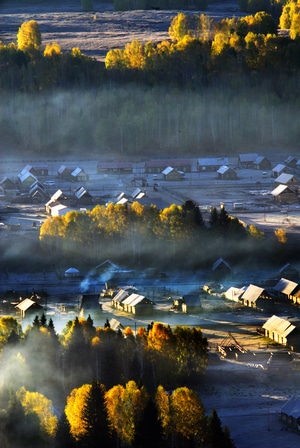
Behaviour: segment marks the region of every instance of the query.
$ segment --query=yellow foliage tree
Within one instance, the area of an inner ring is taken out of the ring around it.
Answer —
[[[74,439],[77,441],[85,435],[87,430],[82,424],[82,417],[86,399],[91,389],[91,384],[85,384],[78,388],[73,389],[67,399],[67,402],[65,408],[65,414],[69,423],[70,427],[70,432]]]
[[[18,45],[18,49],[27,52],[31,52],[35,50],[39,50],[41,43],[41,33],[38,24],[35,20],[31,20],[27,22],[23,22],[18,31],[17,38]]]
[[[52,412],[52,402],[43,395],[37,392],[31,392],[26,390],[25,387],[21,387],[21,389],[16,393],[17,397],[20,401],[26,413],[35,412],[39,419],[42,431],[49,435],[51,437],[55,436],[58,424],[58,420],[56,416]]]
[[[170,26],[168,30],[168,33],[170,37],[173,42],[177,42],[184,38],[185,35],[189,34],[188,23],[188,16],[181,12],[179,14],[172,19]]]
[[[47,44],[44,50],[44,57],[49,57],[58,56],[62,54],[61,48],[59,44],[55,42],[53,43],[51,43]]]
[[[286,231],[284,229],[280,228],[278,228],[274,233],[277,238],[279,242],[283,244],[287,242],[287,240]]]
[[[252,224],[249,227],[249,235],[254,238],[257,239],[261,240],[264,239],[264,232],[262,231],[256,226]]]

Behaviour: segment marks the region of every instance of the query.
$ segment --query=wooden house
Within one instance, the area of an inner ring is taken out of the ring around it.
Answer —
[[[277,164],[272,170],[272,177],[276,178],[280,176],[283,173],[289,173],[289,171],[286,165],[282,164]]]
[[[258,154],[256,153],[249,153],[247,154],[239,154],[238,161],[238,165],[243,168],[253,168],[255,160],[257,160],[258,156]]]
[[[152,159],[154,160],[149,160],[145,162],[145,166],[144,171],[147,174],[158,174],[162,173],[164,169],[170,165],[175,169],[178,171],[185,172],[183,173],[191,172],[193,163],[194,162],[190,159]]]
[[[71,181],[74,182],[85,182],[89,180],[89,176],[85,173],[83,169],[79,167],[78,167],[71,172],[70,173]]]
[[[278,298],[285,300],[290,300],[291,298],[292,293],[299,287],[298,283],[292,281],[285,278],[281,278],[273,288],[273,289],[277,295]]]
[[[266,337],[281,345],[286,346],[292,348],[299,347],[300,343],[299,339],[300,333],[298,328],[288,320],[274,315],[264,323],[262,327],[265,338]]]
[[[250,284],[246,289],[241,298],[243,305],[248,307],[253,308],[260,310],[266,310],[271,308],[273,304],[273,301],[269,293],[265,289],[255,285]]]
[[[75,199],[77,205],[92,205],[93,203],[93,198],[91,194],[82,186],[78,188],[77,188],[74,193]]]
[[[99,162],[97,165],[97,171],[99,174],[102,173],[109,173],[124,174],[128,174],[132,173],[132,162],[128,161],[114,161],[110,162]]]
[[[280,277],[289,278],[293,280],[297,279],[299,276],[299,270],[294,266],[289,263],[284,264],[279,270],[279,274],[282,276]]]
[[[61,165],[59,169],[58,170],[57,175],[58,173],[58,178],[63,179],[61,180],[71,181],[71,172],[75,171],[74,170],[73,168],[68,168],[64,165]]]
[[[143,315],[152,314],[153,310],[153,302],[144,296],[139,294],[134,293],[129,295],[126,299],[124,299],[122,303],[124,311],[130,313],[137,315]]]
[[[226,299],[231,300],[235,302],[241,302],[241,297],[245,291],[246,289],[245,287],[239,288],[235,287],[231,287],[227,290],[225,291],[224,296]]]
[[[212,270],[214,273],[218,273],[227,274],[231,273],[232,269],[228,262],[226,262],[223,258],[219,258],[213,263]]]
[[[102,311],[102,306],[99,302],[99,294],[83,294],[80,299],[79,313],[80,317],[86,318],[88,315],[93,316],[97,315],[98,313]]]
[[[300,398],[296,396],[293,396],[283,405],[280,412],[280,416],[281,420],[284,424],[297,430],[300,431]]]
[[[15,307],[17,314],[23,319],[26,317],[31,316],[34,314],[42,314],[43,310],[43,307],[39,304],[30,298],[27,298],[23,300],[18,304]]]
[[[25,172],[19,174],[18,176],[18,180],[19,188],[23,191],[29,191],[30,188],[32,184],[33,184],[38,180],[37,177],[32,174],[29,171],[25,171]]]
[[[226,157],[224,158],[199,158],[197,161],[197,171],[206,172],[212,172],[217,171],[220,167],[225,165],[226,167],[228,164],[228,158]]]
[[[285,160],[284,162],[286,166],[287,166],[293,169],[297,167],[297,160],[296,158],[292,156],[288,156]]]
[[[218,178],[218,179],[223,180],[233,180],[237,179],[237,175],[236,171],[229,167],[225,165],[223,165],[217,170]]]
[[[122,324],[121,322],[114,318],[111,318],[109,322],[109,326],[112,330],[117,331],[123,331],[125,328]]]
[[[270,170],[272,165],[270,160],[267,158],[263,156],[259,156],[254,160],[253,164],[253,168],[259,170]]]
[[[170,166],[169,166],[163,170],[162,173],[164,180],[169,181],[178,181],[182,179],[182,174],[174,168]]]
[[[298,178],[292,174],[288,173],[282,173],[275,179],[275,183],[278,185],[281,184],[291,186],[299,185],[300,183]]]
[[[271,191],[271,197],[272,195],[274,201],[283,204],[294,204],[298,202],[299,202],[299,195],[297,190],[287,185],[279,184],[276,188]]]
[[[16,185],[15,182],[14,182],[6,176],[5,177],[4,176],[0,182],[0,186],[5,190],[12,190],[16,189]]]
[[[125,298],[126,298],[130,295],[129,291],[122,288],[117,292],[117,293],[112,299],[111,303],[112,305],[115,309],[124,310],[123,302]]]

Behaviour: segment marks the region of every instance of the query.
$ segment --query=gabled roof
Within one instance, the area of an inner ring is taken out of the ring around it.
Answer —
[[[95,269],[98,269],[106,267],[106,269],[112,269],[116,270],[119,269],[119,266],[115,264],[109,260],[108,259],[104,261],[96,266]]]
[[[269,160],[264,156],[259,156],[254,160],[254,164],[259,164],[263,162],[265,160]]]
[[[278,164],[271,170],[274,172],[280,172],[286,168],[286,165],[282,164]]]
[[[286,337],[297,327],[287,320],[279,317],[275,315],[274,315],[270,318],[263,324],[262,328],[270,332],[274,331],[281,335],[281,336],[286,338]]]
[[[295,272],[295,273],[298,272],[299,272],[297,268],[291,264],[290,263],[286,263],[286,264],[282,266],[279,270],[280,273],[286,270],[287,269],[289,269]]]
[[[127,297],[128,297],[129,292],[122,288],[118,291],[118,292],[113,298],[113,302],[117,302],[119,303],[123,302],[123,300]]]
[[[284,192],[292,191],[287,185],[279,184],[275,189],[271,191],[271,195],[276,197],[277,196],[278,196]]]
[[[212,269],[213,271],[217,269],[220,265],[224,265],[229,270],[231,270],[231,266],[222,258],[219,258],[219,259],[215,261],[212,267]]]
[[[242,296],[242,299],[251,302],[256,302],[256,301],[261,295],[264,290],[265,289],[252,284],[250,284]]]
[[[198,158],[198,165],[203,166],[217,166],[228,165],[228,158],[226,157],[224,158]]]
[[[296,159],[292,156],[288,156],[285,160],[284,162],[287,164],[294,162],[296,162]]]
[[[109,321],[110,327],[111,329],[115,331],[116,330],[120,329],[124,329],[124,327],[117,319],[113,318]]]
[[[230,287],[224,294],[225,298],[230,299],[228,300],[238,301],[242,295],[245,291],[246,288],[244,287],[240,288],[234,287]]]
[[[162,172],[163,175],[167,175],[174,171],[176,171],[173,167],[169,166],[165,168]]]
[[[21,183],[25,182],[26,180],[30,178],[33,179],[33,182],[38,180],[37,179],[36,176],[35,176],[31,173],[28,171],[27,171],[22,174],[20,173],[18,176],[19,179]]]
[[[142,295],[133,293],[122,302],[124,305],[135,306],[139,305],[140,304],[145,301],[150,303],[151,301],[144,296]]]
[[[285,184],[286,184],[292,181],[295,182],[299,181],[298,180],[293,174],[285,173],[281,173],[275,180],[276,183]]]
[[[65,171],[69,171],[69,170],[65,165],[61,165],[61,166],[58,170],[58,174],[61,174]]]
[[[34,301],[28,298],[27,298],[15,306],[15,308],[20,310],[24,312],[28,310],[29,308],[39,306],[37,307],[42,307]]]
[[[224,165],[220,167],[217,171],[217,173],[222,174],[226,173],[228,170],[231,170],[228,166]]]
[[[74,193],[77,199],[80,199],[85,196],[91,197],[91,196],[83,186],[81,187],[80,187],[74,192],[76,193]]]
[[[58,190],[52,195],[50,199],[45,205],[48,206],[52,203],[55,203],[63,194],[63,193],[60,189]]]
[[[84,171],[80,168],[78,167],[71,172],[71,176],[77,177],[81,172],[82,172]]]
[[[281,278],[279,282],[275,285],[273,289],[276,291],[280,292],[287,295],[291,294],[298,286],[298,284],[297,283],[287,279],[283,278]]]
[[[283,405],[281,409],[281,413],[285,414],[294,418],[295,419],[297,419],[300,415],[300,398],[295,396],[293,396]]]
[[[253,162],[257,159],[258,155],[257,153],[250,153],[248,154],[241,154],[239,155],[239,159],[240,161],[245,163],[246,162]]]

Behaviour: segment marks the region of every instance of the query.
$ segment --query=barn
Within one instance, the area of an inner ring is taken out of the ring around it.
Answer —
[[[253,164],[253,168],[259,170],[270,170],[271,168],[271,161],[267,158],[264,156],[259,156],[254,160]]]
[[[43,307],[39,304],[33,300],[29,298],[27,298],[23,300],[18,304],[15,307],[17,314],[23,319],[29,315],[30,317],[34,314],[42,314],[43,311]]]
[[[273,287],[274,290],[277,294],[278,298],[290,300],[293,292],[297,289],[299,288],[299,286],[296,282],[289,280],[285,278],[281,278],[277,284]]]
[[[298,192],[293,188],[287,185],[281,184],[271,191],[271,195],[273,196],[274,201],[279,202],[277,203],[288,204],[297,203],[299,200],[298,196]]]
[[[132,294],[131,294],[125,299],[122,301],[124,311],[130,313],[137,315],[142,315],[151,314],[153,311],[153,302],[145,297],[145,296],[134,293]]]
[[[178,181],[182,179],[182,174],[171,166],[169,166],[163,170],[162,173],[164,180],[169,181]]]

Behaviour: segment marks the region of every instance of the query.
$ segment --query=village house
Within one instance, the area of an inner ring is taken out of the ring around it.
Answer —
[[[286,166],[287,166],[293,169],[297,167],[297,160],[296,158],[292,156],[288,156],[285,160],[284,162]]]
[[[64,165],[61,165],[59,169],[58,170],[57,175],[58,173],[58,178],[63,179],[61,180],[71,181],[71,172],[75,171],[74,170],[74,168],[68,168]]]
[[[66,206],[69,201],[68,197],[59,189],[52,195],[50,199],[45,205],[45,209],[46,213],[50,215],[52,207],[62,204]]]
[[[223,259],[224,258],[219,258],[213,263],[212,270],[215,274],[230,274],[232,270],[232,269],[228,262]]]
[[[197,161],[197,171],[208,172],[212,172],[217,171],[220,167],[225,165],[226,167],[228,164],[228,158],[226,157],[224,158],[199,158]]]
[[[164,169],[170,165],[175,169],[182,172],[186,173],[192,171],[193,161],[189,159],[170,159],[166,160],[162,159],[155,159],[153,160],[149,160],[145,162],[145,168],[144,172],[147,174],[158,174],[162,173]]]
[[[34,314],[36,314],[41,315],[43,311],[43,307],[35,301],[30,298],[26,298],[16,305],[15,308],[17,313],[20,317],[22,319],[29,316],[30,317]]]
[[[243,168],[252,168],[254,167],[254,163],[257,159],[258,158],[258,154],[256,153],[251,153],[247,154],[240,154],[238,158],[238,165]]]
[[[280,184],[291,186],[299,185],[299,183],[300,183],[298,178],[292,174],[286,173],[282,173],[275,179],[275,183],[279,185]]]
[[[231,300],[238,303],[241,302],[241,296],[242,296],[246,289],[245,287],[240,288],[234,287],[230,287],[229,289],[225,291],[224,296],[226,299]]]
[[[0,184],[1,187],[5,190],[12,190],[16,189],[16,185],[15,182],[14,182],[6,176],[4,176],[1,181]]]
[[[289,171],[285,164],[277,164],[272,170],[272,177],[277,178],[283,173],[289,173]]]
[[[225,165],[223,165],[217,170],[218,178],[218,179],[223,180],[236,180],[237,178],[237,173],[231,168]]]
[[[274,201],[283,204],[293,204],[299,202],[298,192],[292,187],[291,187],[287,185],[279,184],[276,188],[272,190],[270,194],[273,198]]]
[[[277,295],[278,298],[285,300],[290,300],[291,298],[292,293],[299,287],[298,283],[292,281],[285,278],[281,278],[277,284],[273,287],[273,289]]]
[[[122,288],[117,292],[117,293],[112,299],[111,303],[114,308],[120,310],[124,311],[124,307],[122,303],[124,299],[128,297],[130,294],[130,292],[129,291]]]
[[[114,318],[111,318],[109,322],[109,328],[117,332],[120,331],[124,331],[125,327],[123,326],[121,322]]]
[[[271,161],[267,158],[263,156],[259,156],[254,160],[253,164],[253,168],[259,170],[266,170],[266,171],[271,169]]]
[[[169,181],[178,181],[182,179],[182,173],[181,173],[172,167],[170,166],[169,166],[163,170],[162,173],[164,180]]]
[[[279,275],[280,273],[281,277],[288,278],[295,280],[299,277],[299,271],[296,267],[289,263],[285,263],[279,270]]]
[[[89,176],[85,173],[83,169],[79,167],[75,168],[70,174],[71,180],[73,182],[85,182],[89,180]]]
[[[253,308],[260,310],[265,310],[270,309],[273,305],[273,301],[270,295],[265,289],[255,285],[250,284],[246,289],[241,298],[243,305],[248,307]]]
[[[93,203],[93,199],[90,193],[82,186],[78,188],[77,188],[74,193],[76,205],[92,205]]]
[[[133,293],[123,300],[122,303],[124,311],[130,313],[137,315],[144,315],[151,314],[153,311],[153,302],[144,296],[139,294]]]
[[[38,180],[37,177],[32,174],[28,171],[26,171],[19,174],[18,175],[18,180],[19,188],[23,191],[29,191],[30,188],[32,184]]]
[[[296,325],[295,325],[288,320],[274,315],[264,323],[262,327],[264,334],[264,336],[268,338],[281,345],[288,347],[292,349],[299,348],[300,344],[299,338],[300,334],[299,330]]]
[[[128,174],[132,173],[132,162],[128,161],[113,161],[111,162],[99,162],[97,165],[97,174],[106,173],[124,174]]]

